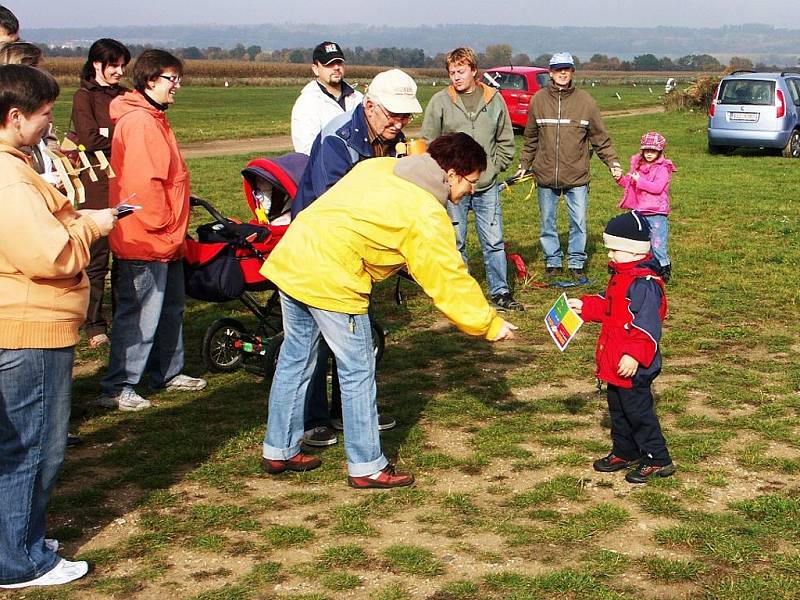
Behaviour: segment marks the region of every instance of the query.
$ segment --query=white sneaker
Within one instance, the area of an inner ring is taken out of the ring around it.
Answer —
[[[166,383],[165,388],[169,390],[192,391],[199,391],[203,389],[207,386],[207,381],[203,379],[191,377],[184,374],[179,374]]]
[[[85,561],[68,561],[65,559],[61,559],[54,568],[38,578],[25,582],[10,584],[0,584],[0,588],[9,589],[15,589],[33,586],[48,586],[64,584],[78,579],[84,576],[88,571],[88,563]]]
[[[131,388],[126,388],[116,394],[102,394],[98,400],[98,405],[108,408],[117,408],[123,411],[137,411],[152,407],[150,401],[140,396]]]

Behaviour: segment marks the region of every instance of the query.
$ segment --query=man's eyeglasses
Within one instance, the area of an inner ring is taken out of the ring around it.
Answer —
[[[394,113],[387,111],[382,105],[378,104],[377,105],[381,110],[386,118],[391,122],[396,122],[400,123],[404,125],[412,121],[414,116],[409,113]]]
[[[159,77],[168,80],[173,85],[180,85],[182,81],[182,77],[175,75],[159,75]]]

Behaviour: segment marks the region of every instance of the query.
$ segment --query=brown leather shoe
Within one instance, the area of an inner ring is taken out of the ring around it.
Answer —
[[[287,460],[277,460],[267,459],[262,457],[262,467],[268,474],[278,474],[287,471],[291,471],[302,472],[314,470],[321,465],[321,459],[301,452]]]
[[[348,483],[351,487],[358,488],[390,488],[408,486],[414,484],[414,478],[412,474],[398,473],[395,472],[395,465],[390,463],[375,476],[348,477]]]

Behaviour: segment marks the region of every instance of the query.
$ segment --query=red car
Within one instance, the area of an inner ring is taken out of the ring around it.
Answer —
[[[547,68],[518,66],[507,66],[486,69],[483,76],[485,82],[499,89],[509,111],[512,125],[517,128],[524,128],[526,124],[529,103],[532,96],[540,89],[549,83],[549,72]]]

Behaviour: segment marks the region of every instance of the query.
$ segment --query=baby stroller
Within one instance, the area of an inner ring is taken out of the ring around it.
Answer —
[[[222,302],[238,299],[256,318],[257,324],[253,333],[238,319],[222,318],[215,321],[205,331],[202,346],[202,360],[210,372],[232,372],[240,368],[270,378],[274,372],[283,338],[279,296],[275,285],[259,273],[262,263],[283,236],[290,223],[290,207],[308,157],[300,153],[291,153],[279,157],[254,159],[248,163],[242,172],[245,197],[254,216],[249,223],[239,223],[223,216],[207,200],[194,196],[190,198],[191,205],[204,208],[215,220],[197,227],[197,241],[188,236],[184,244],[184,262],[187,296],[203,301]],[[372,321],[372,334],[377,362],[381,359],[385,345],[384,329]],[[256,294],[267,292],[266,301],[262,304]]]

